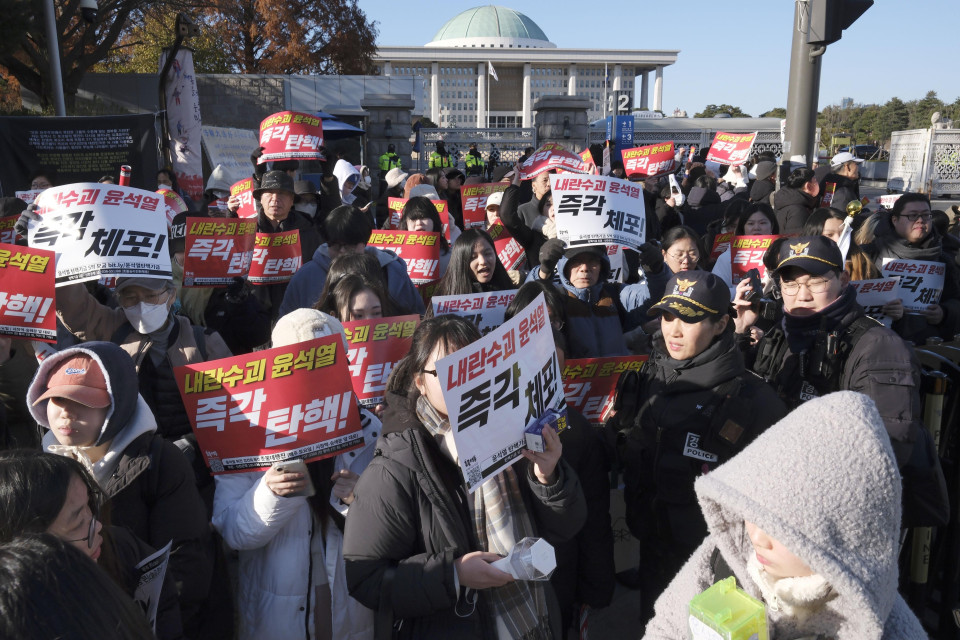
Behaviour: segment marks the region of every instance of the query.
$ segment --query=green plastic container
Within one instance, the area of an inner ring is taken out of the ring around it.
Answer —
[[[768,640],[768,631],[765,605],[737,587],[735,578],[731,576],[716,583],[692,599],[689,605],[689,624],[691,640]]]

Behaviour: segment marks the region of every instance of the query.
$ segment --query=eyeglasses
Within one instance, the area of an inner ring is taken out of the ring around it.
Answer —
[[[782,293],[793,296],[798,293],[801,286],[805,286],[811,294],[821,293],[825,291],[831,278],[811,278],[802,283],[794,281],[781,281],[780,286]]]
[[[927,213],[922,213],[900,214],[899,218],[900,217],[906,218],[910,223],[916,222],[919,218],[924,222],[929,222],[932,218],[932,213],[926,212]]]
[[[686,261],[692,263],[698,262],[699,258],[698,252],[694,251],[687,252],[683,252],[677,253],[669,252],[666,254],[678,262],[682,262]]]
[[[422,369],[421,372],[438,378],[438,374],[436,370],[432,370]]]
[[[142,301],[148,304],[161,304],[164,300],[169,290],[165,289],[156,293],[141,295],[134,293],[123,293],[118,295],[118,300],[121,306],[125,308],[129,308],[138,304]]]
[[[79,542],[86,541],[88,548],[93,549],[97,529],[98,515],[98,510],[94,509],[92,513],[86,537],[75,539],[68,539],[63,541],[68,542]]]

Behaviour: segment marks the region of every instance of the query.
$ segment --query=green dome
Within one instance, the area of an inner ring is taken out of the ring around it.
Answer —
[[[514,10],[500,6],[488,5],[469,9],[457,15],[442,26],[433,39],[432,43],[469,38],[511,38],[549,42],[548,38],[536,23],[525,15]]]

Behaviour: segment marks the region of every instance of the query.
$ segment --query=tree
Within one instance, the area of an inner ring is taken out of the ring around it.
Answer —
[[[881,109],[882,132],[881,139],[885,140],[889,138],[892,132],[904,130],[908,129],[910,114],[907,105],[897,97],[892,97]]]
[[[355,0],[211,0],[202,15],[205,29],[209,29],[220,41],[233,69],[238,72],[287,74],[298,73],[329,74],[366,74],[372,70],[372,58],[376,50],[377,31],[375,22],[370,22]]]
[[[931,126],[931,122],[930,118],[934,112],[939,111],[943,108],[944,104],[938,97],[935,91],[929,91],[923,98],[913,103],[910,115],[910,128],[927,128]]]
[[[751,117],[750,115],[743,112],[737,107],[725,104],[717,105],[709,104],[702,112],[695,114],[695,118],[706,118],[713,117],[718,114],[728,114],[732,117]]]
[[[758,117],[774,117],[783,119],[787,117],[787,112],[785,108],[781,107],[777,107],[763,113]]]

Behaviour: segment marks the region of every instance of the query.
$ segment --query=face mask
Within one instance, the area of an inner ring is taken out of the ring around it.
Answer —
[[[298,206],[298,210],[304,214],[312,218],[315,216],[317,209],[317,205],[314,201],[314,203],[302,203]]]
[[[370,176],[365,176],[364,179],[365,184],[369,187],[372,183],[371,178]]]
[[[164,326],[168,317],[169,313],[166,303],[160,304],[150,304],[143,301],[138,304],[129,308],[124,308],[124,312],[128,320],[139,333],[144,334],[148,334],[158,330]]]

